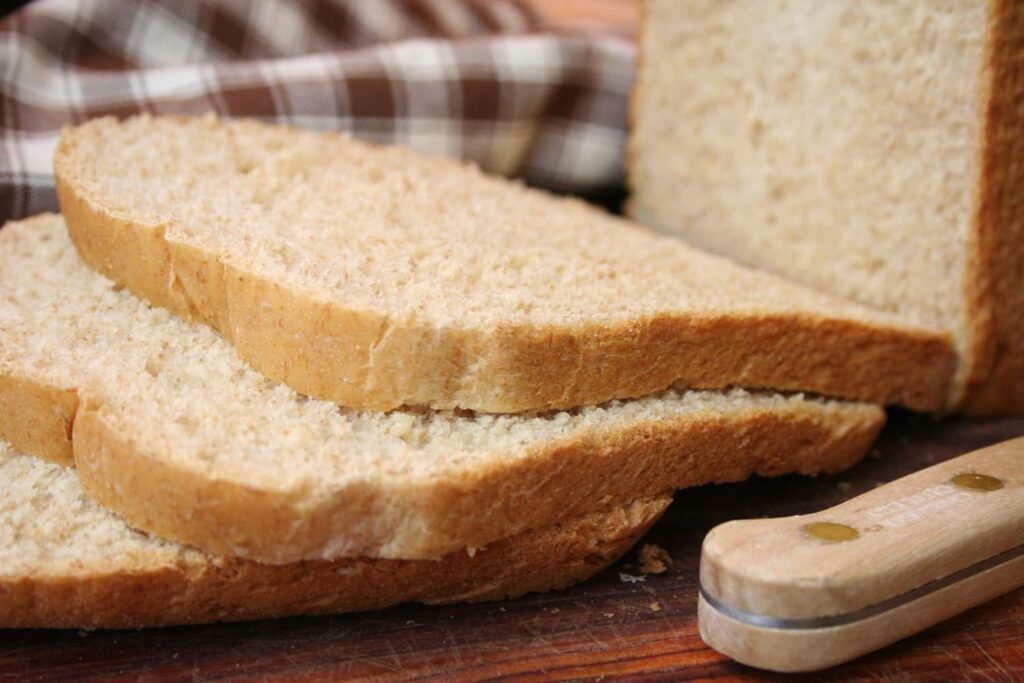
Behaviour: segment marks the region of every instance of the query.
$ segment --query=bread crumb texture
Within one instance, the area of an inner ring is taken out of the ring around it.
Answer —
[[[1024,80],[1019,77],[1019,57],[1024,38],[1024,7],[1015,2],[901,1],[877,3],[855,0],[697,1],[650,0],[642,33],[642,55],[630,145],[631,214],[640,221],[684,237],[699,247],[892,313],[906,322],[952,333],[961,359],[949,399],[951,408],[975,399],[978,412],[1024,411],[1024,279],[1024,213],[1018,189],[1024,178],[1018,159],[1024,150]]]
[[[877,406],[740,390],[717,392],[671,390],[653,397],[535,415],[495,415],[453,411],[404,410],[385,413],[347,409],[302,396],[249,368],[217,333],[146,304],[82,264],[58,216],[43,216],[6,226],[0,235],[0,377],[14,377],[22,385],[73,393],[79,405],[59,431],[74,434],[66,446],[89,493],[139,527],[214,552],[276,562],[364,555],[416,559],[483,545],[516,532],[684,486],[796,471],[811,473],[841,469],[863,456],[885,418]],[[2,435],[24,451],[41,452],[41,431],[18,428],[60,413],[53,402],[23,403],[5,395],[0,381],[0,401],[7,399],[14,418]]]
[[[5,490],[0,502],[0,576],[42,575],[58,577],[76,573],[88,574],[112,565],[123,567],[158,565],[170,566],[200,560],[202,553],[133,530],[118,518],[87,497],[72,469],[16,452],[6,443],[0,440],[0,471]]]
[[[65,132],[54,159],[61,205],[78,248],[89,264],[157,305],[219,329],[255,368],[305,394],[353,407],[388,409],[405,405],[507,412],[566,408],[646,395],[677,385],[702,388],[744,387],[811,391],[825,395],[934,409],[942,402],[953,360],[947,339],[892,316],[740,267],[572,199],[553,196],[449,160],[422,156],[405,149],[376,147],[335,133],[317,133],[252,122],[139,116],[128,120],[98,119]]]
[[[659,546],[652,544],[644,544],[639,553],[639,563],[640,569],[643,574],[660,574],[666,572],[672,566],[673,561],[668,552]]]

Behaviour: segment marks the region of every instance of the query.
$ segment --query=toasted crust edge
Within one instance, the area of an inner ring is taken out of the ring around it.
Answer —
[[[677,385],[713,389],[735,386],[800,391],[933,411],[943,409],[955,359],[949,339],[944,335],[800,315],[752,316],[741,320],[719,316],[664,316],[606,328],[502,327],[488,333],[464,329],[435,329],[417,322],[389,320],[380,312],[354,309],[307,295],[231,265],[215,254],[166,239],[163,225],[147,225],[103,205],[85,193],[75,171],[74,137],[81,128],[64,131],[54,157],[57,194],[72,240],[86,263],[143,298],[182,317],[213,326],[235,345],[241,357],[258,371],[307,395],[353,407],[383,410],[409,405],[506,413],[574,407],[648,395]]]

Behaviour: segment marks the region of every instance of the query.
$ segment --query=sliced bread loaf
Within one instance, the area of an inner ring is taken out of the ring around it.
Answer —
[[[862,457],[885,418],[877,406],[733,390],[725,393],[670,391],[655,397],[542,415],[499,416],[427,411],[362,412],[303,397],[250,369],[217,333],[149,306],[82,264],[57,215],[9,224],[0,233],[0,378],[1,437],[34,454],[59,451],[38,441],[59,442],[65,460],[73,456],[86,491],[134,526],[223,555],[235,554],[273,563],[352,556],[432,558],[621,503],[690,485],[743,479],[753,474],[836,471]]]
[[[1024,3],[1008,0],[949,2],[831,0],[649,1],[643,29],[641,69],[635,94],[630,173],[633,217],[686,238],[696,245],[819,288],[897,314],[903,321],[953,333],[961,360],[948,404],[975,413],[1024,412],[1024,163]]]
[[[481,174],[454,161],[421,157],[405,149],[376,147],[335,135],[243,122],[142,116],[121,122],[107,117],[64,132],[54,160],[59,196],[73,239],[87,263],[151,302],[218,329],[254,368],[304,394],[352,407],[383,409],[407,406],[503,412],[567,408],[647,395],[668,388],[771,388],[935,409],[943,404],[953,356],[946,337],[904,325],[900,320],[733,265],[585,205]]]
[[[645,500],[498,541],[471,556],[461,551],[437,561],[414,561],[357,559],[267,566],[244,560],[220,558],[137,532],[86,496],[73,470],[19,453],[0,440],[0,477],[4,490],[0,505],[0,628],[31,627],[119,628],[248,619],[373,609],[408,601],[439,603],[488,600],[563,587],[593,575],[630,547],[669,505],[669,497]]]

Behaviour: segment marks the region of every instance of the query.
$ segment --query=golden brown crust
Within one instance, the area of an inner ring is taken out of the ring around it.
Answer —
[[[970,415],[1018,414],[1024,412],[1024,192],[1024,166],[1019,162],[1024,156],[1024,72],[1020,67],[1024,52],[1024,4],[1011,0],[994,0],[991,4],[985,99],[987,104],[979,208],[968,264],[965,290],[971,346],[967,357],[971,366],[961,408]]]
[[[78,408],[77,392],[72,389],[50,386],[0,369],[0,437],[10,443],[14,448],[63,465],[71,465],[73,461],[72,450],[72,423]]]
[[[648,395],[675,385],[713,389],[734,386],[802,391],[886,404],[897,403],[921,410],[942,409],[955,360],[947,337],[801,313],[745,316],[676,314],[649,318],[612,326],[502,327],[487,333],[451,327],[438,329],[418,324],[397,324],[378,312],[347,308],[335,301],[322,301],[230,265],[195,247],[165,240],[163,227],[144,224],[107,209],[80,193],[68,138],[63,137],[55,161],[58,196],[73,241],[86,263],[154,304],[217,329],[236,346],[242,358],[260,372],[305,394],[348,406],[382,410],[409,404],[505,413],[574,407]]]
[[[437,561],[416,561],[359,559],[280,565],[263,565],[239,559],[216,559],[196,553],[173,562],[163,558],[112,559],[107,567],[73,571],[59,575],[34,574],[18,576],[0,575],[0,627],[121,628],[266,618],[294,615],[370,610],[410,601],[432,604],[503,599],[527,593],[562,588],[599,572],[633,545],[669,506],[670,497],[642,500],[606,513],[593,513],[573,521],[527,532],[497,542],[471,556],[461,551]]]
[[[527,458],[475,469],[457,480],[369,484],[364,481],[329,490],[259,488],[178,465],[119,422],[112,410],[85,399],[74,424],[75,459],[83,486],[96,500],[125,517],[133,526],[222,555],[241,554],[263,562],[280,563],[345,556],[436,558],[462,547],[481,547],[507,535],[577,516],[605,506],[699,484],[742,480],[754,474],[837,472],[863,457],[884,422],[884,412],[874,407],[847,407],[827,413],[800,403],[784,409],[753,409],[744,417],[727,418],[711,414],[629,425],[534,447]]]

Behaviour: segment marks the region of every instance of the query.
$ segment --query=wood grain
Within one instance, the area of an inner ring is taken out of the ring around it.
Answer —
[[[792,672],[821,670],[888,645],[1024,585],[1024,479],[1024,437],[995,444],[923,469],[830,508],[806,515],[731,521],[717,527],[706,536],[702,550],[698,620],[704,641],[735,660],[772,671]],[[803,622],[803,626],[753,623],[742,613]],[[948,581],[979,564],[987,568]],[[904,598],[930,586],[934,588],[911,601]],[[984,564],[1009,553],[1010,557],[993,566]],[[834,617],[847,617],[845,622],[824,623]]]
[[[701,581],[706,591],[729,606],[748,612],[788,619],[801,619],[852,613],[895,597],[1024,544],[1024,439],[1013,439],[940,463],[832,507],[804,516],[731,521],[711,531],[704,542]],[[978,472],[998,477],[1000,489],[989,491],[968,490],[954,485],[950,479],[962,472]],[[846,542],[824,542],[807,534],[803,529],[816,523],[837,524],[851,532]]]
[[[141,631],[78,633],[18,631],[0,632],[0,681],[91,680],[180,680],[259,677],[286,680],[316,680],[349,677],[388,679],[431,678],[445,680],[508,676],[521,680],[641,676],[647,680],[762,680],[766,675],[726,660],[703,645],[696,630],[697,569],[701,539],[710,528],[730,518],[791,515],[825,508],[912,471],[1001,440],[1024,434],[1024,418],[970,422],[954,420],[936,423],[927,418],[897,414],[883,434],[876,455],[844,475],[814,479],[792,477],[689,490],[678,494],[674,507],[646,539],[668,550],[676,561],[668,572],[632,584],[621,581],[619,573],[636,573],[635,554],[587,584],[569,590],[490,605],[465,605],[446,608],[405,607],[367,614]],[[941,681],[963,679],[998,681],[1024,680],[1024,591],[1016,591],[895,645],[841,667],[797,680],[888,680]]]

